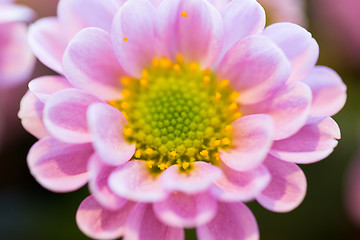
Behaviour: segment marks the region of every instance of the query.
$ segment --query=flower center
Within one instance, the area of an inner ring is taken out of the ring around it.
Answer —
[[[228,80],[218,80],[210,69],[202,70],[197,63],[185,63],[180,55],[175,63],[168,59],[154,59],[152,67],[144,70],[141,79],[124,77],[120,79],[124,85],[122,101],[113,101],[109,103],[118,109],[127,117],[128,123],[124,128],[124,135],[127,141],[136,144],[136,151],[132,159],[145,160],[152,173],[159,173],[171,165],[178,164],[181,171],[189,172],[192,168],[192,164],[196,161],[204,161],[215,165],[219,160],[219,149],[225,149],[232,146],[232,130],[231,123],[242,115],[238,112],[238,104],[235,102],[239,94],[231,89]]]

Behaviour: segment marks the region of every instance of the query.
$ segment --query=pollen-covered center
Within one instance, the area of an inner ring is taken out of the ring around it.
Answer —
[[[219,80],[209,69],[203,70],[195,63],[185,63],[179,55],[175,63],[165,58],[153,60],[153,66],[143,71],[142,77],[138,79],[125,77],[120,80],[124,85],[122,101],[109,102],[124,114],[128,121],[123,130],[126,140],[136,144],[136,151],[132,159],[146,160],[148,168],[154,173],[159,172],[174,164],[178,164],[181,171],[191,171],[194,161],[203,161],[215,164],[219,159],[218,150],[231,147],[232,141],[232,130],[231,123],[240,116],[236,101],[238,93],[232,90],[227,80]]]

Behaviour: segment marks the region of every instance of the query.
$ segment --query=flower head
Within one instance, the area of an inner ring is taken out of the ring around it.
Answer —
[[[62,64],[56,63],[65,77],[45,77],[33,80],[29,85],[30,91],[23,99],[20,115],[25,127],[41,139],[29,151],[28,161],[32,173],[41,184],[54,191],[72,191],[88,182],[92,194],[80,205],[77,215],[78,226],[88,235],[95,238],[116,238],[122,236],[131,239],[184,239],[183,228],[196,227],[199,239],[257,239],[259,234],[254,216],[243,203],[255,199],[266,208],[278,212],[290,211],[299,205],[305,196],[306,178],[296,163],[309,163],[321,160],[331,153],[340,137],[338,126],[330,117],[341,109],[346,99],[346,88],[337,74],[328,68],[315,66],[318,55],[317,43],[306,30],[294,24],[280,23],[265,28],[265,15],[261,6],[254,0],[233,0],[220,7],[204,0],[167,0],[161,1],[129,0],[114,12],[108,12],[109,19],[113,18],[111,26],[98,22],[74,35],[64,51]],[[72,1],[76,17],[86,19],[86,12]],[[101,10],[96,10],[101,1],[94,0],[87,6],[100,16]],[[55,59],[45,57],[48,52],[44,52],[43,61]],[[63,7],[64,16],[71,10]],[[33,31],[33,39],[37,39],[38,32]]]

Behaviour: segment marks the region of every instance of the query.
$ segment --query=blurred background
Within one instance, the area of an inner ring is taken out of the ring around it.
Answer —
[[[347,173],[352,169],[360,148],[360,0],[305,0],[305,20],[302,24],[311,32],[320,45],[320,56],[318,64],[328,66],[338,72],[348,87],[348,98],[344,109],[334,117],[341,129],[342,137],[334,153],[324,160],[314,164],[301,166],[307,176],[308,188],[306,197],[301,205],[292,212],[283,214],[270,212],[254,202],[248,204],[257,219],[260,230],[261,239],[266,240],[308,239],[312,240],[333,239],[360,239],[360,222],[353,221],[351,215],[357,210],[346,205],[345,196],[350,192],[354,191]],[[0,239],[5,240],[28,239],[88,239],[78,230],[75,220],[75,213],[80,202],[89,194],[87,187],[73,193],[61,194],[52,193],[41,187],[31,176],[26,163],[27,152],[36,139],[21,128],[20,123],[16,116],[18,109],[8,113],[13,117],[4,116],[5,112],[0,112],[3,116],[0,120],[0,132],[4,137],[0,138]],[[56,14],[56,0],[23,0],[19,2],[31,7],[42,17]],[[33,77],[52,73],[39,63]],[[8,105],[8,100],[4,100],[9,91],[0,91],[0,101],[5,109],[4,105]],[[17,96],[23,95],[27,88],[25,84],[16,88]],[[195,230],[187,230],[187,239],[196,239]],[[274,10],[269,7],[269,20],[274,19]],[[18,105],[19,98],[11,100],[13,105]]]

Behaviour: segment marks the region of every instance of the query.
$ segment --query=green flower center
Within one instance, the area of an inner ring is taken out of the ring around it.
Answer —
[[[154,59],[153,66],[143,71],[141,79],[123,77],[121,80],[124,86],[122,100],[109,103],[118,109],[127,117],[128,123],[124,128],[124,135],[127,141],[136,144],[136,151],[132,159],[145,160],[151,172],[158,173],[177,163],[181,171],[189,172],[192,168],[192,164],[196,161],[204,161],[215,165],[219,160],[219,149],[225,149],[231,147],[232,133],[231,123],[241,116],[236,101],[238,93],[232,90],[227,80],[218,80],[210,69],[203,70],[195,63],[186,64],[179,55],[175,63],[167,59]]]

